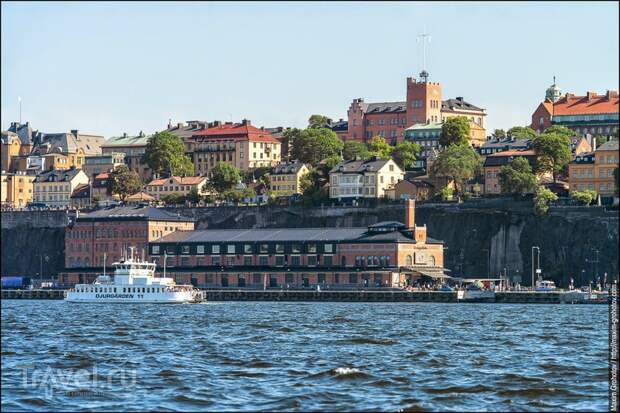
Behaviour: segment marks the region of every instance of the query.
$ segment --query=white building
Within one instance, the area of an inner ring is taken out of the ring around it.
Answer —
[[[400,167],[391,159],[384,160],[374,157],[366,161],[358,160],[344,161],[335,166],[330,172],[330,198],[335,199],[372,198],[380,198],[386,196],[386,190],[392,189],[396,183],[404,178],[404,173]]]

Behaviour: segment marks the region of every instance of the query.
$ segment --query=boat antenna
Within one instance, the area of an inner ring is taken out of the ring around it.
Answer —
[[[167,251],[164,252],[164,256],[163,273],[163,278],[166,278],[166,267],[167,255]]]
[[[106,272],[106,254],[104,251],[103,256],[103,273],[104,277],[106,275],[105,270]]]

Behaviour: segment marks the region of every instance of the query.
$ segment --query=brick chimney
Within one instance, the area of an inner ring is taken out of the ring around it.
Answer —
[[[408,229],[414,230],[415,228],[415,200],[413,199],[407,199],[405,202],[405,224]]]
[[[596,92],[594,92],[588,91],[587,94],[587,99],[588,101],[592,100],[592,99],[597,97],[597,96]]]
[[[618,91],[608,90],[607,89],[606,95],[606,99],[609,100],[613,98],[618,98]]]
[[[242,121],[242,125],[246,126],[247,125],[251,125],[251,121],[247,119],[243,119]]]

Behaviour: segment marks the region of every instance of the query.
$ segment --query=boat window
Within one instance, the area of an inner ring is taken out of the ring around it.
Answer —
[[[145,293],[146,291],[145,287],[142,287],[142,293]]]
[[[113,292],[116,293],[117,292],[117,288],[115,287],[114,286]]]

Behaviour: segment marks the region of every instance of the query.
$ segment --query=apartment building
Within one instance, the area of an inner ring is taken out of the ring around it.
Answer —
[[[33,200],[36,202],[44,203],[50,206],[63,208],[71,206],[71,196],[78,185],[90,183],[88,177],[82,170],[74,168],[64,170],[51,170],[37,175],[33,185]]]
[[[366,161],[360,160],[356,160],[344,161],[335,166],[329,173],[330,191],[330,198],[340,200],[360,198],[379,198],[387,196],[386,190],[393,188],[396,183],[403,179],[404,173],[400,167],[391,159],[380,159],[374,157]]]
[[[273,173],[269,176],[270,182],[270,189],[274,197],[280,197],[293,195],[302,193],[300,186],[302,178],[310,171],[307,165],[298,161],[287,163],[281,163],[276,166]]]

